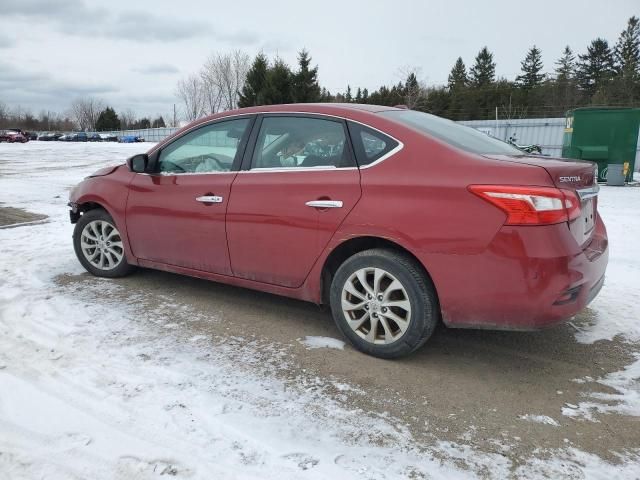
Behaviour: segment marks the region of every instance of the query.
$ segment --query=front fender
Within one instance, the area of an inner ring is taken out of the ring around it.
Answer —
[[[113,219],[121,235],[127,261],[131,264],[137,264],[137,260],[130,248],[125,218],[126,207],[130,183],[134,174],[125,167],[117,167],[111,175],[86,178],[71,190],[69,198],[72,211],[76,210],[76,215],[97,207],[103,208]]]

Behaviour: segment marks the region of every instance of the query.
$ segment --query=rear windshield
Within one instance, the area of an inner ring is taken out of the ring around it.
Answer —
[[[415,129],[455,147],[473,153],[485,155],[494,154],[516,156],[524,156],[522,151],[504,142],[470,127],[464,126],[447,119],[421,112],[408,110],[392,110],[379,113],[383,116]]]

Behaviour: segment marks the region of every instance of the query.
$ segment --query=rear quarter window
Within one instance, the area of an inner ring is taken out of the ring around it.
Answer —
[[[360,167],[369,165],[380,159],[396,148],[399,144],[396,140],[378,131],[357,123],[352,122],[348,122],[348,126],[351,138],[353,143],[357,161]]]
[[[405,110],[390,110],[379,113],[380,115],[423,133],[465,151],[482,155],[498,154],[500,155],[521,156],[525,155],[522,151],[504,142],[470,127],[464,126],[447,119],[417,111]]]

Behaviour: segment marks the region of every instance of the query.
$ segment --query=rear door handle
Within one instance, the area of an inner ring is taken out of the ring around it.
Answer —
[[[304,204],[309,207],[318,208],[343,208],[343,202],[335,200],[317,200],[313,201],[309,201]]]
[[[215,195],[206,195],[204,196],[196,197],[196,201],[206,203],[222,203],[223,201],[223,197]]]

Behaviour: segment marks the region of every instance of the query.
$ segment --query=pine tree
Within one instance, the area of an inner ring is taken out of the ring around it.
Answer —
[[[358,104],[362,103],[362,92],[360,87],[358,87],[355,98],[355,103],[359,103]]]
[[[425,94],[423,86],[421,86],[415,73],[411,71],[408,75],[403,88],[404,92],[402,103],[411,109],[418,109],[423,106],[425,99]]]
[[[319,101],[321,92],[317,79],[318,67],[310,68],[311,58],[308,51],[304,49],[299,52],[298,57],[299,70],[293,75],[293,93],[294,101],[300,103],[307,103]]]
[[[555,106],[558,110],[559,114],[563,115],[565,111],[579,103],[579,93],[576,87],[576,58],[571,48],[568,45],[564,48],[562,56],[555,62],[556,67],[555,70],[556,77],[555,82],[550,83],[547,97],[543,101]],[[535,105],[530,106],[535,107]]]
[[[481,88],[489,85],[495,81],[495,67],[496,65],[493,60],[493,55],[485,45],[480,51],[476,57],[474,66],[470,69],[471,84],[475,87]]]
[[[269,63],[267,58],[263,53],[259,53],[255,58],[250,69],[247,73],[244,85],[240,93],[238,103],[239,107],[244,107],[255,106],[264,104],[264,96],[267,85],[267,75],[269,68]]]
[[[541,84],[545,77],[546,76],[542,73],[543,65],[541,51],[534,45],[528,52],[525,58],[521,63],[522,75],[516,76],[516,84],[525,90],[529,90],[538,86]]]
[[[637,17],[633,16],[628,20],[627,27],[621,33],[613,51],[614,61],[615,77],[611,87],[614,99],[620,103],[635,104],[640,98],[640,23]]]
[[[164,120],[162,116],[159,116],[159,117],[152,121],[152,128],[162,128],[166,127],[165,121]]]
[[[146,129],[151,128],[151,122],[148,118],[144,117],[146,118],[142,118],[136,122],[133,126],[134,129]]]
[[[557,77],[557,81],[564,81],[573,79],[575,74],[575,56],[569,45],[567,45],[564,50],[562,56],[555,62],[556,66],[555,72]]]
[[[319,101],[322,102],[327,103],[332,101],[332,97],[330,92],[324,87],[322,87]]]
[[[120,130],[121,123],[119,118],[114,109],[110,107],[108,107],[100,113],[96,122],[95,127],[97,131],[107,131]]]
[[[351,103],[353,99],[352,96],[351,89],[350,85],[348,85],[347,90],[344,97],[346,103]]]
[[[628,21],[626,29],[622,32],[614,49],[615,68],[618,75],[636,80],[640,73],[640,22],[638,17],[632,16]]]
[[[448,88],[451,90],[459,89],[464,87],[468,85],[469,80],[467,74],[466,67],[461,57],[458,57],[449,75],[448,80]]]
[[[577,68],[576,76],[579,87],[591,98],[600,89],[607,85],[614,73],[614,64],[613,55],[606,39],[596,38],[587,48],[587,53],[579,56],[580,61]]]
[[[281,58],[276,58],[272,67],[268,70],[266,86],[264,93],[264,104],[268,105],[273,104],[284,104],[293,102],[293,93],[292,89],[293,85],[293,75],[288,65]]]
[[[369,93],[367,88],[364,88],[362,92],[362,103],[366,104],[369,100]]]

